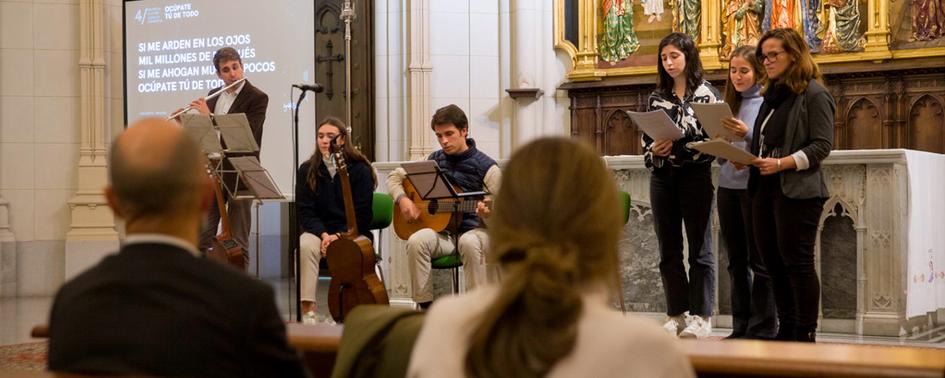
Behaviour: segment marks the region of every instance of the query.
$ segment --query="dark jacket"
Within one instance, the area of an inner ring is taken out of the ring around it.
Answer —
[[[347,227],[341,181],[338,173],[332,178],[325,165],[320,164],[315,193],[308,186],[307,179],[310,162],[304,162],[297,172],[297,192],[298,221],[303,231],[321,237],[322,232],[334,233],[347,231]],[[373,217],[372,207],[374,184],[372,173],[372,167],[362,162],[347,159],[348,169],[355,210],[355,215],[359,233],[373,240],[370,227]]]
[[[464,192],[484,191],[484,182],[486,174],[491,167],[497,164],[492,158],[477,149],[475,142],[472,138],[467,138],[468,149],[459,155],[448,155],[442,150],[433,151],[427,159],[436,161],[440,169],[454,185],[458,186]],[[474,213],[465,213],[460,228],[460,232],[465,232],[478,227],[480,222],[478,216]]]
[[[246,80],[240,92],[227,112],[227,114],[243,113],[245,114],[257,145],[261,148],[262,144],[263,126],[265,121],[268,104],[268,95],[256,87]],[[206,102],[211,112],[214,113],[214,108],[219,97],[215,97]],[[219,87],[209,91],[208,96],[217,92],[223,87]],[[252,154],[259,159],[259,153]]]
[[[787,120],[783,146],[775,151],[771,157],[781,157],[788,156],[798,151],[804,151],[810,164],[809,168],[803,171],[787,170],[781,172],[780,177],[782,192],[786,197],[796,199],[827,198],[829,195],[820,165],[823,160],[829,155],[832,149],[834,135],[833,131],[836,106],[834,100],[826,88],[815,80],[810,80],[807,90],[796,96]],[[749,190],[752,194],[757,188],[760,177],[757,169],[752,169],[749,181]],[[752,151],[758,151],[758,128],[767,114],[759,114],[756,121],[755,137],[753,141]]]
[[[50,317],[48,366],[50,370],[63,372],[194,377],[298,377],[306,374],[295,353],[287,345],[285,327],[276,307],[272,287],[214,261],[196,258],[188,251],[168,244],[143,243],[128,245],[67,283],[57,293]]]

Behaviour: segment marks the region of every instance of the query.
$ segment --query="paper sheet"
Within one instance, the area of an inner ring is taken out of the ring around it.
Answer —
[[[716,138],[721,137],[730,140],[740,140],[731,130],[725,128],[722,123],[722,119],[734,118],[728,104],[719,102],[721,103],[691,103],[690,105],[694,111],[696,116],[704,130],[706,131],[710,138]]]
[[[684,134],[682,130],[678,128],[663,110],[655,110],[648,112],[637,112],[627,111],[627,114],[636,125],[651,138],[655,140],[663,140],[667,139],[674,140],[680,139]]]
[[[688,143],[687,147],[718,157],[742,164],[749,165],[757,157],[741,148],[732,144],[724,139],[715,139],[706,141]]]

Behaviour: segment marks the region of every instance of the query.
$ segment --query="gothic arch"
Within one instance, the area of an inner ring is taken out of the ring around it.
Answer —
[[[865,97],[860,97],[851,102],[852,105],[847,108],[844,120],[844,126],[843,139],[845,149],[877,149],[884,148],[886,139],[883,124],[882,108],[875,103],[872,99]]]
[[[941,100],[929,94],[925,94],[916,98],[910,105],[908,115],[908,129],[909,133],[908,138],[909,143],[908,148],[925,151],[941,153],[945,153],[945,116],[943,116],[943,106]]]
[[[614,155],[621,154],[621,151],[629,151],[630,154],[642,154],[643,150],[640,141],[640,133],[636,125],[632,123],[625,110],[617,108],[608,112],[603,118],[604,122],[601,126],[602,131],[605,136],[604,141],[604,155]]]

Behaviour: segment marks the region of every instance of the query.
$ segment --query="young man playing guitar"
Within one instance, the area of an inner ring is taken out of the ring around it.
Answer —
[[[501,177],[501,171],[494,160],[476,148],[474,140],[468,137],[468,122],[465,113],[457,106],[452,104],[437,110],[432,119],[431,126],[442,149],[432,153],[427,159],[436,161],[439,168],[453,185],[465,192],[482,191],[498,193]],[[433,300],[431,273],[431,259],[454,253],[454,242],[448,232],[438,232],[430,228],[423,228],[408,237],[406,249],[413,290],[413,300],[422,308],[427,308]],[[481,224],[488,216],[490,198],[477,202],[475,214],[464,214],[458,228],[458,252],[462,260],[466,287],[470,289],[487,281],[487,274],[494,274],[486,265],[488,237]],[[404,184],[407,174],[403,168],[397,168],[388,175],[387,186],[401,216],[409,222],[415,222],[421,219],[421,209],[414,203],[420,200],[405,193]]]

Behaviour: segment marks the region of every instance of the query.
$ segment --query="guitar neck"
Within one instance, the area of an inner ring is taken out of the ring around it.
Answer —
[[[335,153],[337,166],[337,172],[341,181],[346,220],[348,233],[352,238],[360,234],[357,225],[352,192],[347,166],[342,153]]]

